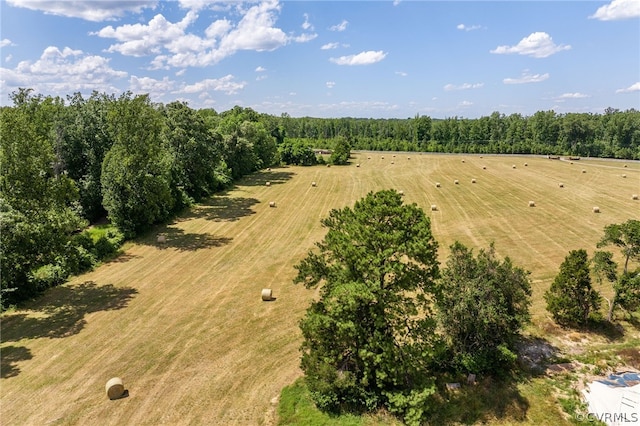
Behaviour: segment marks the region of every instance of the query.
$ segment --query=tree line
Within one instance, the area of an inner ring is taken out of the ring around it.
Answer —
[[[106,256],[113,254],[124,239],[138,235],[154,224],[164,221],[185,207],[224,188],[244,175],[279,163],[278,142],[284,142],[275,125],[253,110],[238,107],[219,114],[213,110],[193,110],[184,103],[153,104],[148,96],[125,93],[118,97],[96,92],[86,99],[79,92],[64,99],[36,94],[28,89],[21,89],[11,95],[13,106],[0,108],[0,192],[0,255],[2,306],[6,307],[32,297],[44,289],[64,281],[69,275],[84,271]],[[114,226],[102,234],[85,232],[87,226],[107,217]]]
[[[349,139],[354,149],[392,151],[414,151],[460,153],[566,155],[630,159],[640,159],[640,111],[633,109],[622,111],[608,107],[603,114],[583,113],[573,113],[559,114],[553,111],[539,111],[528,117],[517,113],[507,115],[497,112],[475,119],[456,117],[440,119],[417,115],[412,119],[314,118],[309,117],[293,118],[286,114],[279,117],[280,124],[287,137],[311,141],[319,147],[330,147],[334,139],[341,136]]]

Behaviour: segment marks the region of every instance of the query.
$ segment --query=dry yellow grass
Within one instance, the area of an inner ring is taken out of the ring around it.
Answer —
[[[30,308],[3,316],[2,330],[1,423],[23,425],[49,424],[106,425],[208,424],[237,425],[263,424],[269,421],[271,400],[300,375],[298,347],[301,340],[297,324],[314,293],[292,283],[293,267],[324,234],[319,222],[331,209],[351,205],[369,191],[403,187],[406,202],[416,202],[431,216],[434,235],[440,243],[440,260],[446,259],[448,245],[457,239],[473,247],[485,247],[494,240],[497,253],[532,271],[534,286],[534,318],[541,321],[545,315],[542,298],[565,255],[572,249],[585,248],[592,252],[604,226],[638,217],[640,203],[630,197],[640,189],[640,164],[597,160],[580,160],[580,166],[561,161],[527,157],[528,167],[513,170],[510,165],[525,158],[466,155],[463,163],[458,155],[415,155],[401,167],[395,167],[377,157],[364,163],[362,153],[348,167],[278,168],[245,178],[233,191],[214,197],[166,227],[157,227],[147,237],[127,246],[124,256],[51,291]],[[111,402],[103,390],[107,379],[121,376],[130,395]],[[272,288],[277,300],[265,304],[260,297],[261,288]],[[166,243],[158,245],[155,235],[166,234]],[[278,200],[278,208],[269,208],[269,200]],[[536,200],[536,208],[528,208],[527,200]],[[592,214],[594,204],[600,206],[601,214]],[[629,178],[619,179],[623,169]]]

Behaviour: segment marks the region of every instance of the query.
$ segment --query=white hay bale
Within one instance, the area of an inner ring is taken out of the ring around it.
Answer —
[[[528,204],[529,207],[535,207],[535,202],[533,201],[529,201]]]
[[[512,165],[512,169],[516,169],[516,165],[514,165],[516,164]]]
[[[627,164],[624,164],[624,167],[627,168],[628,167]]]
[[[584,169],[582,169],[582,173],[586,173],[587,171]]]
[[[407,157],[407,160],[410,160],[411,158],[412,157]]]
[[[268,187],[271,186],[271,182],[268,181],[264,184]]]
[[[592,210],[593,210],[593,213],[600,213],[600,211],[599,207],[595,206],[594,206]]]
[[[484,156],[479,156],[480,159],[484,158],[482,157]]]
[[[435,185],[438,189],[441,185],[439,182],[436,182]]]
[[[558,184],[560,188],[563,188],[564,186],[564,184],[562,183],[560,183]]]
[[[397,157],[395,156],[397,155],[392,155],[393,158]]]
[[[273,299],[272,290],[268,288],[264,288],[261,292],[261,297],[262,301],[272,301]]]
[[[627,177],[625,173],[624,175],[623,173],[622,178],[626,178]]]
[[[632,197],[633,200],[638,200],[639,198],[638,194],[633,194]]]
[[[327,164],[327,168],[331,167],[331,164]]]
[[[464,158],[463,160],[461,160],[462,163],[466,163],[465,162]]]
[[[475,179],[471,179],[471,183],[474,184],[476,183],[476,179],[474,178]]]
[[[356,167],[360,167],[360,164],[358,163],[357,162]]]
[[[399,192],[398,190],[399,195],[403,196],[404,195],[404,191],[400,190]]]
[[[454,184],[457,184],[455,185],[459,184],[459,180],[455,179],[457,180],[454,180]]]
[[[368,156],[367,159],[371,159],[371,156]]]
[[[524,163],[525,168],[527,165],[528,167],[528,163]]]
[[[382,156],[381,155],[381,159],[384,159],[386,157]]]
[[[271,168],[267,168],[267,171],[271,171]]]
[[[391,161],[392,166],[394,163],[394,161]]]
[[[485,170],[488,168],[485,166],[483,166],[482,169]]]
[[[162,244],[166,243],[167,239],[166,240],[166,235],[162,234],[158,234],[157,237],[157,243],[161,243]]]
[[[269,207],[274,208],[272,207],[276,207],[276,203],[275,201],[271,201],[270,203],[269,201]]]
[[[123,396],[125,391],[122,379],[118,377],[115,377],[106,382],[105,388],[108,398],[112,400],[118,399]]]
[[[315,181],[314,180],[311,184],[312,187],[316,187],[317,185]]]
[[[573,165],[573,162],[571,160],[570,164]]]
[[[437,205],[433,204],[431,206],[431,211],[437,211]]]

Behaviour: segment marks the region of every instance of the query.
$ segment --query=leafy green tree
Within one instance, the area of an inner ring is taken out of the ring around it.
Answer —
[[[102,170],[103,203],[111,221],[129,237],[153,224],[167,218],[172,211],[175,202],[172,196],[171,187],[170,159],[168,153],[163,148],[161,137],[163,121],[160,112],[152,106],[147,95],[131,97],[131,93],[124,93],[113,105],[109,112],[109,126],[114,139],[114,144],[105,157]]]
[[[335,165],[343,165],[347,164],[350,157],[350,153],[351,147],[349,141],[344,136],[339,136],[336,140],[333,147],[329,162]]]
[[[428,407],[428,398],[434,391],[430,375],[431,362],[435,356],[435,324],[431,302],[435,296],[435,280],[438,275],[437,244],[432,235],[429,218],[415,204],[405,205],[397,191],[386,190],[369,194],[353,206],[333,211],[321,222],[328,230],[323,241],[296,266],[298,273],[294,283],[302,283],[308,288],[320,287],[319,300],[312,302],[300,324],[303,336],[301,365],[314,400],[320,408],[327,410],[371,410],[384,406],[394,412],[419,418]]]
[[[640,271],[629,271],[629,261],[640,261],[640,220],[631,219],[621,224],[612,224],[605,226],[603,236],[596,246],[601,247],[612,245],[619,247],[624,258],[624,262],[622,274],[617,275],[617,265],[613,259],[613,254],[609,252],[597,251],[594,257],[594,271],[600,280],[605,279],[613,284],[614,294],[609,303],[608,318],[611,322],[616,307],[619,306],[631,312],[640,306]]]
[[[516,358],[514,347],[516,339],[524,325],[530,320],[529,309],[531,302],[531,286],[527,271],[513,265],[508,257],[501,261],[496,257],[493,245],[487,250],[481,250],[475,258],[472,251],[457,241],[451,247],[451,252],[440,281],[440,296],[436,303],[439,321],[452,355],[451,361],[455,367],[466,372],[500,372]]]
[[[33,277],[35,271],[47,265],[59,271],[57,282],[68,275],[63,254],[75,231],[86,225],[78,213],[78,191],[73,181],[59,169],[60,163],[54,149],[56,134],[55,121],[62,108],[61,100],[48,97],[32,96],[30,90],[22,90],[12,95],[15,106],[2,108],[0,114],[0,162],[2,169],[0,177],[0,278],[3,307],[34,296],[43,289]]]
[[[172,181],[175,186],[197,201],[223,186],[216,172],[222,160],[218,151],[221,146],[222,136],[215,132],[210,131],[203,118],[186,104],[181,102],[172,102],[165,107],[164,111],[166,124],[163,128],[163,136],[171,158]]]
[[[585,249],[571,250],[561,265],[560,270],[549,290],[545,292],[544,298],[547,303],[547,309],[559,324],[573,326],[582,326],[587,324],[590,314],[600,309],[600,294],[592,287],[589,267],[590,263]]]
[[[281,161],[285,164],[301,165],[308,166],[314,165],[318,163],[317,157],[310,145],[301,140],[287,141],[279,145],[279,149]]]

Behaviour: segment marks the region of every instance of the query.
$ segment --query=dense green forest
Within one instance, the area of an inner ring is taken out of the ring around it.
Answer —
[[[21,89],[9,95],[14,106],[0,108],[0,255],[2,306],[6,307],[34,296],[47,287],[63,282],[68,276],[90,268],[102,259],[114,253],[121,243],[168,219],[187,206],[223,189],[242,176],[280,163],[310,165],[325,161],[313,153],[312,147],[334,149],[330,161],[336,164],[347,163],[350,149],[398,150],[445,152],[551,154],[640,159],[640,111],[607,109],[603,114],[557,114],[552,111],[538,112],[531,116],[493,114],[476,119],[448,118],[441,120],[423,116],[405,119],[315,118],[268,115],[237,106],[223,113],[208,109],[196,110],[181,102],[159,104],[151,102],[148,96],[128,92],[118,96],[95,92],[87,98],[78,93],[62,98],[35,94],[31,89]],[[113,225],[103,232],[87,231],[88,226],[106,219]]]

